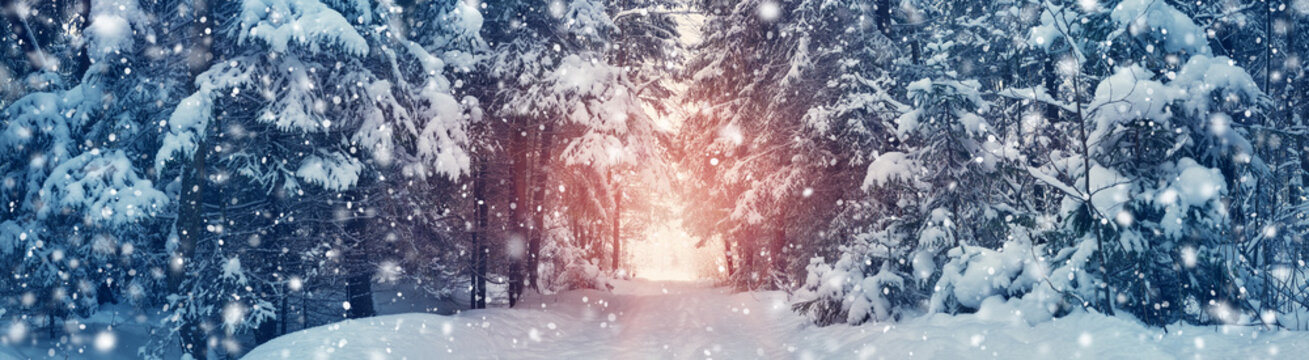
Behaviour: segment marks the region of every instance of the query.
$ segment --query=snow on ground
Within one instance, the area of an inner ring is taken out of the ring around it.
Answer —
[[[1296,358],[1309,351],[1309,332],[1265,331],[1258,328],[1174,326],[1165,331],[1146,327],[1129,319],[1080,313],[1031,327],[1003,306],[984,307],[982,313],[954,316],[938,314],[896,323],[819,327],[806,324],[803,318],[790,310],[784,292],[735,293],[702,282],[619,281],[614,292],[576,291],[527,298],[520,308],[475,310],[449,316],[413,313],[347,321],[287,334],[251,351],[245,359],[422,359],[442,357],[540,359],[613,358],[634,359],[661,358],[799,358],[907,359],[1010,358],[1112,359],[1131,358],[1192,359],[1231,359]]]
[[[24,327],[17,331],[12,324],[0,324],[0,329],[5,329],[8,341],[0,342],[0,360],[19,359],[138,359],[137,350],[150,340],[150,325],[159,323],[161,315],[157,312],[144,314],[127,305],[109,305],[85,319],[70,319],[64,322],[57,332],[58,341],[51,339],[47,334],[48,329],[33,329]],[[173,358],[181,354],[166,354]],[[9,342],[16,338],[22,340],[15,342]],[[25,333],[15,333],[24,329]]]

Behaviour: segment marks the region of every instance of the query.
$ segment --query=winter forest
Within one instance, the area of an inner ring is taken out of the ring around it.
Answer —
[[[0,359],[798,358],[1300,358],[1309,347],[1309,73],[1309,0],[4,0],[0,12],[0,340]]]

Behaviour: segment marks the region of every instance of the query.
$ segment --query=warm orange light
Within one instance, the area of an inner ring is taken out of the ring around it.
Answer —
[[[653,280],[674,281],[691,281],[709,278],[715,275],[716,262],[721,256],[721,247],[695,247],[698,240],[682,230],[677,223],[654,227],[645,240],[631,242],[632,268],[636,277]]]

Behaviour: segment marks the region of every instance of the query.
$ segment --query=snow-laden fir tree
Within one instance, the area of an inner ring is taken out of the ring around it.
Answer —
[[[78,10],[70,13],[93,20],[72,22],[77,39],[61,38],[32,30],[25,15],[15,17],[23,28],[32,56],[57,63],[56,54],[81,54],[83,65],[65,69],[50,63],[33,70],[24,83],[40,85],[0,110],[0,161],[3,185],[0,198],[6,206],[0,217],[0,262],[10,275],[0,281],[0,287],[7,295],[2,306],[9,317],[58,334],[66,317],[91,315],[101,304],[123,302],[146,306],[155,300],[148,295],[159,290],[161,259],[152,255],[163,241],[162,233],[162,219],[172,207],[164,188],[150,179],[149,157],[140,155],[158,144],[156,132],[150,131],[160,109],[176,96],[176,79],[167,75],[175,58],[162,47],[161,20],[146,15],[164,3],[126,1],[54,2],[41,5]],[[34,43],[41,41],[60,50],[48,50]]]
[[[806,180],[824,181],[833,179],[806,179],[802,176],[836,172],[849,164],[824,143],[810,141],[826,126],[811,127],[801,120],[811,108],[806,96],[821,90],[833,74],[824,70],[837,66],[839,43],[826,43],[846,30],[865,35],[869,30],[855,22],[855,15],[843,12],[860,9],[850,4],[821,4],[817,2],[778,3],[770,1],[751,1],[732,4],[709,2],[698,5],[713,16],[706,22],[701,43],[684,72],[690,82],[686,97],[691,110],[678,139],[684,150],[680,155],[681,166],[692,174],[687,185],[704,200],[687,211],[684,223],[705,239],[719,236],[725,247],[724,271],[740,287],[779,286],[789,281],[782,271],[790,267],[781,254],[789,247],[786,240],[796,229],[788,218],[786,205],[812,196],[815,184]],[[811,123],[827,122],[824,114],[820,116]],[[846,45],[858,48],[859,43],[851,40]]]
[[[1022,298],[1020,307],[1029,321],[1037,321],[1088,305],[1110,313],[1115,307],[1127,310],[1155,325],[1173,321],[1186,312],[1190,321],[1208,321],[1218,313],[1237,313],[1213,310],[1236,301],[1240,285],[1221,287],[1241,282],[1224,259],[1225,237],[1233,226],[1226,200],[1237,184],[1223,179],[1261,177],[1264,166],[1240,127],[1228,128],[1232,117],[1251,119],[1258,116],[1264,99],[1247,74],[1228,59],[1212,56],[1204,33],[1184,14],[1163,2],[1128,2],[1087,6],[1042,3],[1041,23],[1027,37],[1031,45],[1048,51],[1062,78],[1060,89],[1033,88],[1001,91],[1005,97],[1024,96],[1057,108],[1074,127],[1060,126],[1069,137],[1063,150],[1056,150],[1029,172],[1051,189],[1065,193],[1064,205],[1055,213],[1066,227],[1033,240],[1049,239],[1049,244],[1013,243],[978,251],[962,247],[958,260],[945,265],[946,274],[936,286],[951,291],[935,294],[931,309],[941,311],[954,308],[977,309],[983,299],[993,296]],[[1010,227],[1010,239],[1031,237],[1032,232]],[[1197,259],[1196,251],[1209,251]]]
[[[196,90],[178,105],[164,126],[165,136],[154,167],[161,173],[171,166],[198,167],[205,176],[200,202],[219,210],[203,212],[203,228],[178,226],[169,246],[179,245],[178,232],[202,232],[191,254],[176,252],[172,261],[191,274],[171,298],[170,329],[193,327],[197,323],[213,323],[211,337],[229,337],[258,328],[258,342],[276,335],[274,320],[279,320],[286,331],[287,297],[302,291],[336,291],[345,285],[343,316],[371,316],[371,283],[381,260],[370,256],[368,224],[378,214],[376,201],[388,177],[456,177],[468,171],[466,105],[452,95],[443,60],[398,33],[386,30],[391,8],[370,2],[252,1],[218,5],[215,17],[232,19],[219,25],[216,47],[225,50],[196,80]],[[188,341],[191,356],[204,356],[204,335]]]
[[[989,297],[1016,303],[1026,320],[1036,322],[1087,307],[1110,313],[1118,308],[1156,325],[1181,320],[1194,322],[1276,322],[1276,316],[1259,316],[1259,308],[1269,308],[1269,294],[1288,288],[1289,273],[1269,271],[1296,258],[1273,255],[1294,208],[1272,206],[1286,187],[1269,160],[1284,130],[1270,130],[1269,102],[1243,61],[1219,54],[1249,53],[1223,44],[1253,43],[1230,39],[1234,18],[1255,19],[1262,6],[1176,5],[1159,1],[996,3],[903,2],[893,12],[908,55],[892,60],[899,65],[883,84],[896,84],[907,92],[876,99],[894,115],[897,141],[874,148],[863,186],[873,201],[856,202],[868,221],[841,219],[830,228],[844,238],[835,263],[814,261],[800,307],[821,323],[885,318],[888,313],[921,311],[977,311]],[[894,259],[889,269],[903,278],[922,272],[930,302],[895,300],[900,284],[914,284],[872,276],[888,269],[882,259]],[[918,132],[922,111],[953,121],[962,129]],[[837,301],[814,313],[814,294]],[[1013,78],[1014,69],[1030,69],[1041,77]],[[1003,36],[1006,26],[1024,31],[1017,38]],[[939,173],[950,181],[924,182]],[[860,287],[879,286],[884,297]],[[978,68],[1010,69],[996,72],[977,71]],[[1258,22],[1240,22],[1240,26],[1258,27]]]
[[[530,1],[487,4],[483,36],[487,49],[470,49],[485,74],[475,74],[470,80],[473,92],[487,110],[488,120],[473,129],[479,140],[473,148],[477,171],[473,188],[504,178],[504,186],[495,188],[496,193],[475,195],[478,208],[499,209],[494,223],[479,212],[473,226],[481,238],[474,243],[473,254],[503,254],[503,261],[483,266],[487,259],[474,259],[473,275],[476,294],[484,291],[484,280],[509,283],[511,305],[528,285],[537,285],[539,277],[556,275],[542,273],[539,264],[545,239],[543,228],[545,214],[595,206],[615,230],[619,229],[617,215],[621,200],[615,184],[627,167],[651,156],[655,145],[653,124],[638,97],[640,90],[624,68],[611,62],[610,52],[619,50],[612,45],[617,32],[608,11],[618,11],[599,1],[553,2],[544,6]],[[558,190],[562,171],[588,173],[580,183],[567,183],[563,188],[573,191],[591,189],[597,196],[580,202],[556,203],[568,191]],[[612,269],[621,248],[616,238],[606,242],[614,252],[608,263]],[[486,243],[495,238],[498,246]],[[600,236],[598,226],[592,235]]]

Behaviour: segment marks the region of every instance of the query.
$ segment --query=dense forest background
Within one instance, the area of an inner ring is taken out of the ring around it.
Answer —
[[[1309,327],[1309,247],[1304,243],[1309,177],[1308,83],[1301,55],[1309,52],[1309,1],[1033,0],[966,1],[906,0],[560,0],[556,1],[388,0],[6,0],[0,25],[0,267],[0,321],[55,338],[77,332],[60,325],[113,304],[129,304],[158,320],[141,357],[235,355],[282,334],[347,318],[373,316],[377,287],[403,284],[466,309],[514,305],[526,293],[607,287],[606,278],[631,276],[629,245],[654,227],[676,220],[704,246],[723,247],[718,280],[740,290],[780,289],[792,293],[793,308],[819,324],[894,321],[927,313],[973,312],[989,301],[1008,302],[1031,324],[1085,310],[1131,317],[1149,325],[1234,324],[1296,329]],[[693,42],[683,38],[687,23],[700,25]]]

